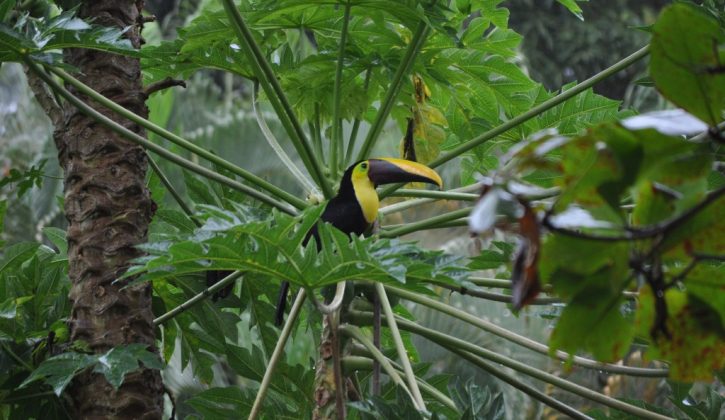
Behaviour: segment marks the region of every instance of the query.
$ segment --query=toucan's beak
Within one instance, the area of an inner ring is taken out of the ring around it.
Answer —
[[[442,188],[442,180],[438,174],[432,169],[419,163],[403,159],[389,158],[376,158],[368,160],[370,167],[368,173],[369,179],[376,185],[395,183],[420,182],[424,182],[434,184]]]

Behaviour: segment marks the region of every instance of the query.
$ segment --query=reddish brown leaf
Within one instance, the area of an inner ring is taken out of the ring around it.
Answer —
[[[519,232],[522,237],[520,244],[515,257],[512,273],[512,303],[516,312],[534,300],[541,290],[541,287],[538,274],[538,262],[540,246],[540,229],[538,221],[535,214],[526,201],[520,200],[521,205],[524,207],[524,214],[519,220]]]

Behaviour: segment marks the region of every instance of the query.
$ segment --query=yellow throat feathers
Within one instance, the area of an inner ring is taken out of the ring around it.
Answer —
[[[356,198],[362,210],[365,219],[368,224],[372,224],[377,217],[379,206],[379,199],[375,187],[368,177],[367,170],[364,170],[358,166],[352,173],[352,183]]]

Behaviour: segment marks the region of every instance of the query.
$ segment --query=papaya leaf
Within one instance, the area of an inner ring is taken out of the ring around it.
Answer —
[[[209,270],[240,270],[258,273],[305,287],[319,287],[345,280],[365,280],[403,283],[433,280],[447,282],[460,281],[466,268],[457,264],[459,260],[435,251],[425,251],[412,244],[396,240],[349,237],[344,233],[324,223],[317,225],[322,248],[319,253],[314,246],[301,246],[308,232],[323,210],[322,206],[309,210],[299,219],[276,213],[269,220],[248,222],[236,213],[210,207],[203,208],[215,216],[201,215],[206,224],[189,236],[184,234],[160,236],[160,240],[140,246],[150,255],[137,259],[137,265],[127,272],[128,277],[145,271],[144,280],[154,280]],[[408,266],[413,268],[407,277]]]
[[[148,368],[155,369],[162,369],[163,365],[156,355],[148,351],[144,344],[131,344],[127,346],[116,347],[101,355],[91,355],[74,352],[67,352],[50,358],[42,362],[19,386],[19,389],[39,380],[51,387],[56,395],[60,396],[76,374],[89,367],[93,367],[94,371],[103,374],[116,389],[121,385],[126,374],[139,369],[139,361]]]
[[[140,56],[138,50],[134,49],[129,40],[124,37],[125,29],[100,26],[90,24],[75,16],[76,10],[69,10],[51,18],[41,18],[25,17],[17,21],[14,27],[0,22],[0,61],[10,61],[21,62],[26,55],[43,62],[62,64],[62,55],[54,51],[66,48],[84,48],[133,56]]]
[[[236,386],[221,388],[214,388],[208,389],[198,394],[186,401],[193,409],[197,411],[202,418],[234,418],[247,416],[251,409],[254,398],[254,393],[248,390]]]
[[[18,387],[21,388],[26,386],[33,382],[40,380],[51,387],[56,395],[60,396],[64,390],[70,383],[76,374],[97,362],[96,356],[73,352],[67,352],[46,360],[27,377]]]

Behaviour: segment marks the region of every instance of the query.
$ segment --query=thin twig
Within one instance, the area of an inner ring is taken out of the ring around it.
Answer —
[[[665,284],[664,288],[667,289],[684,280],[687,275],[702,261],[725,261],[725,255],[715,255],[695,253],[691,261],[681,272],[674,276],[672,278],[669,282]]]
[[[152,157],[146,151],[147,160],[154,172],[159,178],[162,183],[170,193],[182,210],[197,227],[201,227],[202,223],[194,216],[193,212],[186,203],[173,185]]]
[[[702,210],[725,194],[725,187],[720,187],[719,189],[711,191],[703,200],[674,218],[658,223],[652,225],[641,227],[628,227],[626,233],[621,235],[599,235],[558,227],[550,221],[551,214],[547,214],[542,221],[542,225],[551,231],[560,234],[577,238],[606,242],[627,241],[649,239],[662,235],[663,236],[684,224],[691,218],[698,214]]]
[[[449,290],[457,292],[461,294],[497,302],[510,303],[512,302],[512,296],[503,294],[496,293],[477,290],[472,290],[468,288],[442,283],[436,283],[436,285]],[[550,305],[556,303],[562,303],[561,299],[554,297],[537,297],[526,305]]]
[[[164,79],[147,85],[144,89],[144,96],[148,97],[155,92],[176,86],[180,86],[186,88],[186,82],[183,80],[174,79],[170,77]]]

